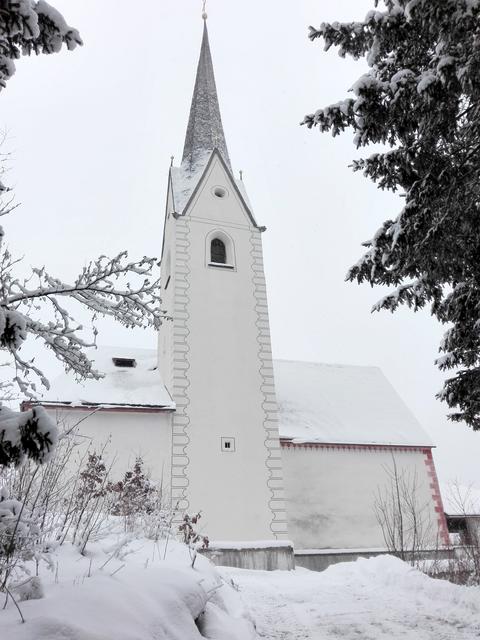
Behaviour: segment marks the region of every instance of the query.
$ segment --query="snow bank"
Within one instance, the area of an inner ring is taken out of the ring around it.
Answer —
[[[196,640],[205,637],[213,639],[253,640],[253,629],[232,587],[223,581],[213,566],[205,558],[199,557],[193,570],[190,566],[190,556],[186,547],[170,540],[164,560],[164,541],[135,540],[123,546],[118,541],[107,540],[101,545],[92,545],[90,553],[84,558],[70,545],[59,547],[53,560],[57,575],[44,575],[46,595],[44,599],[20,603],[27,623],[21,624],[12,602],[6,611],[0,611],[0,638],[11,640],[153,640]],[[202,637],[200,628],[206,633]]]
[[[206,607],[207,595],[198,578],[185,571],[155,568],[149,571],[125,570],[116,577],[107,575],[92,577],[81,586],[65,586],[60,590],[56,589],[47,600],[39,600],[22,604],[22,610],[28,622],[20,626],[14,612],[10,611],[10,621],[5,625],[0,621],[1,636],[13,640],[98,640],[102,639],[129,640],[154,637],[160,640],[186,640],[200,637],[194,621]]]
[[[434,602],[436,607],[441,607],[446,615],[449,609],[459,604],[475,613],[480,622],[480,589],[455,585],[445,580],[433,579],[400,559],[389,555],[383,555],[369,559],[361,558],[351,563],[342,563],[329,567],[323,574],[325,580],[332,584],[355,583],[357,589],[373,589],[397,594],[397,598],[406,602],[419,602],[423,600]]]
[[[313,572],[303,569],[287,572],[258,572],[221,568],[225,579],[233,579],[248,611],[253,619],[260,637],[296,640],[303,638],[329,640],[340,638],[347,640],[369,639],[374,640],[387,640],[403,638],[411,640],[444,639],[478,640],[480,627],[480,588],[458,586],[445,581],[432,579],[390,555],[338,564],[322,572]]]

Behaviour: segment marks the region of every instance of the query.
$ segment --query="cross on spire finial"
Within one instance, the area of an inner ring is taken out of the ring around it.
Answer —
[[[206,0],[203,0],[202,17],[204,21],[206,21],[208,16],[208,14],[206,12]]]

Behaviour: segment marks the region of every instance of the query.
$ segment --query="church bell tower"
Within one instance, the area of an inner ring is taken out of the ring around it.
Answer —
[[[285,538],[287,534],[282,470],[262,247],[262,233],[266,229],[257,225],[242,181],[234,178],[222,125],[205,15],[203,36],[181,165],[170,167],[161,266],[163,306],[172,319],[162,325],[159,337],[159,368],[177,407],[172,419],[172,446],[171,483],[172,501],[179,509],[194,512],[201,510],[204,533],[214,540],[262,540]]]

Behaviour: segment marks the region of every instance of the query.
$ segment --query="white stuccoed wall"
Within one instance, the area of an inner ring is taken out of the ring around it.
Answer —
[[[105,450],[105,459],[108,465],[113,460],[112,479],[120,479],[127,470],[131,469],[138,455],[143,457],[145,469],[150,472],[153,479],[159,482],[163,480],[164,486],[168,486],[170,479],[171,439],[171,413],[139,413],[115,411],[100,411],[83,420],[89,412],[70,409],[49,410],[53,419],[68,426],[72,426],[81,420],[78,452],[80,456],[89,445],[98,452],[107,441],[109,441]]]
[[[215,153],[206,174],[186,214],[178,219],[167,217],[164,257],[171,241],[176,243],[172,294],[174,298],[168,311],[174,315],[171,332],[164,324],[159,334],[160,359],[169,353],[171,339],[172,372],[165,372],[165,362],[161,366],[165,380],[172,380],[169,390],[177,406],[173,421],[172,500],[191,512],[202,510],[204,531],[211,539],[244,540],[269,539],[286,535],[281,457],[278,434],[260,230],[254,227],[219,157]],[[234,270],[210,266],[209,243],[212,232],[218,232],[233,244],[226,251],[231,252]],[[235,437],[235,452],[221,451],[221,437]],[[215,185],[227,189],[227,196],[219,199],[212,192]]]
[[[374,509],[375,495],[378,489],[387,486],[388,480],[385,468],[392,468],[392,453],[385,449],[347,448],[295,447],[283,447],[283,461],[287,501],[289,536],[297,549],[350,548],[370,548],[385,547],[381,529],[376,519]],[[399,473],[404,470],[412,477],[416,473],[419,486],[417,496],[419,505],[428,505],[424,515],[431,523],[433,548],[437,538],[437,515],[425,455],[421,450],[413,451],[397,450],[394,454]]]

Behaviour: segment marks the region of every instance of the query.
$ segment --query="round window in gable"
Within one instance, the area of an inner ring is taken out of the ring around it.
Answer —
[[[227,197],[228,193],[226,189],[225,188],[220,186],[215,186],[212,190],[214,196],[218,198],[223,198]]]

